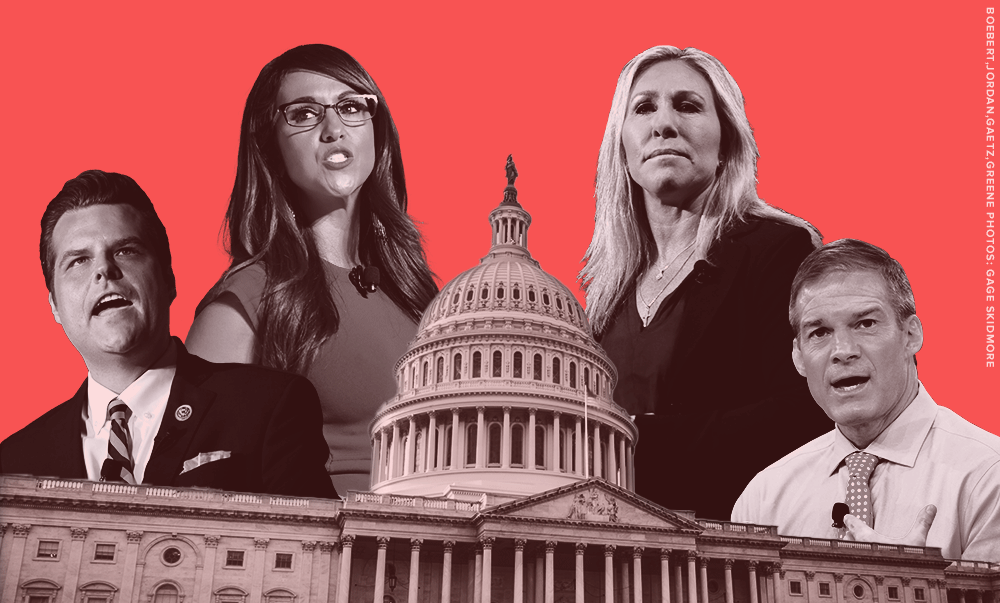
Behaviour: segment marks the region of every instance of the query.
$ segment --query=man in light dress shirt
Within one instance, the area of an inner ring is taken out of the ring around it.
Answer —
[[[831,539],[843,538],[941,548],[945,557],[1000,562],[1000,438],[969,423],[947,408],[937,406],[918,379],[915,356],[923,344],[922,324],[916,315],[912,291],[902,267],[880,248],[860,241],[844,239],[819,248],[804,260],[791,286],[790,319],[795,334],[791,356],[799,373],[806,377],[813,398],[835,423],[835,429],[798,449],[759,473],[749,484],[733,508],[732,521],[777,526],[780,534]],[[866,486],[852,481],[849,455],[863,450],[875,467]],[[836,502],[853,504],[841,530],[832,526],[831,510]]]
[[[197,486],[245,492],[323,497],[336,495],[325,469],[327,452],[318,397],[312,385],[302,377],[247,365],[213,364],[187,353],[180,341],[169,335],[169,307],[176,293],[166,232],[144,191],[128,176],[92,170],[70,180],[49,204],[42,219],[40,257],[53,315],[90,370],[86,381],[72,399],[56,407],[0,444],[0,472],[169,486]]]

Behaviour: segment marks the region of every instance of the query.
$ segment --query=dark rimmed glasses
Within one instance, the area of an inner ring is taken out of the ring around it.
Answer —
[[[278,111],[282,113],[287,124],[294,127],[309,127],[316,126],[324,120],[327,109],[333,109],[344,124],[348,126],[356,126],[372,119],[375,115],[379,98],[375,95],[364,94],[348,96],[334,104],[325,104],[313,102],[295,102],[283,104],[278,107]]]

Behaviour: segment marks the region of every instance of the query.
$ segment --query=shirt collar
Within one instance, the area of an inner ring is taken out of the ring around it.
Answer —
[[[108,406],[113,399],[117,398],[125,402],[134,415],[143,413],[158,398],[157,393],[164,388],[170,388],[176,370],[177,354],[177,344],[172,338],[169,346],[163,355],[148,369],[119,394],[118,394],[98,383],[88,372],[88,411],[89,415],[86,419],[94,430],[90,433],[96,433],[106,424]]]
[[[885,429],[874,440],[864,451],[896,464],[913,467],[918,453],[933,425],[938,407],[922,385],[918,381],[918,392],[915,398],[899,416]],[[827,467],[829,476],[836,472],[846,456],[859,450],[842,434],[839,427],[835,427],[832,451],[827,460]]]

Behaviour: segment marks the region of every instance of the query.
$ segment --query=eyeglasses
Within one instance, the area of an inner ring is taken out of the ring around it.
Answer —
[[[378,104],[378,96],[365,94],[346,97],[334,104],[326,104],[311,102],[296,102],[283,104],[278,107],[288,125],[295,127],[309,127],[316,126],[324,120],[327,109],[334,109],[341,121],[348,126],[356,126],[372,119],[376,112]]]

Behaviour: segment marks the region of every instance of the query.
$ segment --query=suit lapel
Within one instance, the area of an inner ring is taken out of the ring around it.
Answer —
[[[198,387],[206,379],[209,363],[188,354],[181,343],[177,341],[178,348],[177,371],[174,378],[164,414],[143,479],[143,483],[157,485],[170,485],[181,471],[193,439],[203,418],[207,415],[215,397],[215,393]]]
[[[44,450],[49,457],[46,465],[54,469],[57,476],[72,479],[88,479],[83,451],[82,434],[84,429],[83,418],[83,412],[88,403],[88,394],[87,379],[83,383],[74,396],[59,409],[59,414],[51,442],[66,442],[66,447],[50,446],[45,446]]]

